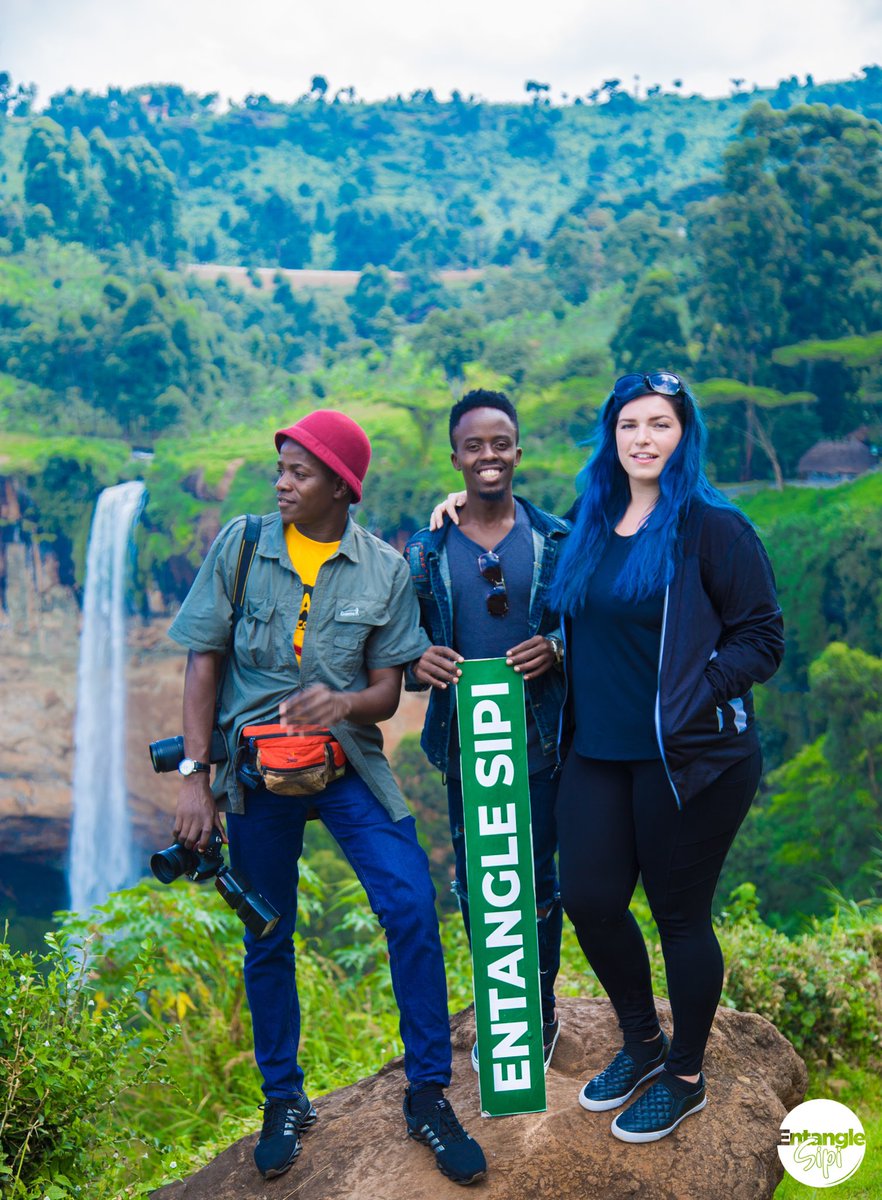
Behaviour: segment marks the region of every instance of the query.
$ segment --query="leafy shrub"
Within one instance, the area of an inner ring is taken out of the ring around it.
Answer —
[[[253,1058],[251,1024],[241,973],[242,927],[209,885],[200,889],[183,880],[167,888],[150,881],[114,895],[91,916],[64,915],[64,928],[73,938],[90,937],[104,996],[114,998],[127,987],[141,940],[152,939],[151,978],[142,989],[140,1036],[144,1046],[167,1041],[169,1029],[181,1031],[165,1049],[165,1079],[146,1078],[117,1101],[117,1117],[123,1127],[137,1130],[139,1159],[127,1165],[124,1186],[154,1187],[180,1175],[190,1174],[259,1124],[260,1080]],[[384,937],[358,883],[348,882],[345,862],[335,873],[324,862],[321,879],[307,862],[301,862],[296,948],[298,988],[303,1016],[299,1056],[313,1098],[373,1073],[402,1050]],[[471,982],[464,936],[458,918],[444,934],[452,1008],[459,1010],[471,1001]]]
[[[144,1044],[138,1034],[139,995],[148,984],[153,946],[148,939],[136,945],[115,997],[109,1000],[95,980],[101,965],[88,941],[79,948],[65,935],[49,935],[47,953],[35,955],[12,952],[6,941],[0,942],[0,1192],[20,1200],[36,1197],[61,1200],[88,1183],[90,1197],[105,1196],[101,1179],[106,1159],[118,1158],[133,1135],[119,1124],[117,1102],[123,1091],[146,1080],[155,1070],[171,1032]]]
[[[758,1012],[772,1022],[806,1060],[817,1066],[848,1062],[859,1065],[878,1060],[882,1030],[882,908],[864,907],[842,901],[834,916],[824,921],[814,921],[809,931],[792,939],[766,926],[757,916],[755,886],[746,883],[733,893],[733,902],[718,931],[727,967],[722,1003],[740,1010]]]
[[[857,904],[835,896],[836,915],[813,923],[808,932],[792,938],[766,925],[758,915],[756,887],[746,882],[732,893],[716,929],[727,967],[721,1005],[763,1015],[789,1040],[811,1068],[821,1072],[845,1064],[878,1066],[882,1055],[882,906]],[[603,989],[586,964],[571,927],[565,922],[558,992],[562,995],[604,995]],[[660,942],[643,893],[639,888],[631,907],[646,940],[655,995],[666,997],[668,993]]]

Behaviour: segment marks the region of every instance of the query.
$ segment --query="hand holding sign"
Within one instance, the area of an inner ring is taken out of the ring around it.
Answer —
[[[485,1115],[497,1116],[546,1110],[539,972],[523,677],[515,674],[503,659],[462,661],[457,696],[465,822],[466,855],[481,1102]]]

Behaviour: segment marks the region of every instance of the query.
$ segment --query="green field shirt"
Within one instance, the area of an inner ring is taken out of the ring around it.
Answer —
[[[218,765],[212,790],[220,806],[238,814],[245,811],[243,788],[230,767],[242,727],[254,723],[278,723],[278,705],[297,688],[320,683],[337,690],[361,690],[368,685],[368,670],[402,666],[421,656],[430,643],[420,624],[418,606],[405,560],[393,548],[356,524],[350,516],[337,551],[321,567],[313,590],[301,662],[299,667],[292,642],[303,595],[303,585],[290,560],[279,513],[262,516],[261,533],[248,579],[244,604],[222,685],[219,722],[227,743],[228,761]],[[231,624],[233,588],[245,517],[237,517],[220,531],[170,628],[169,637],[195,652],[227,652]],[[331,727],[350,763],[396,821],[410,814],[382,751],[383,739],[378,726],[347,722]]]

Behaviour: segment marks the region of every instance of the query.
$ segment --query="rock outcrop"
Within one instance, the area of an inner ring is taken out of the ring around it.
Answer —
[[[608,1131],[614,1113],[589,1114],[577,1104],[580,1085],[607,1062],[620,1044],[614,1016],[605,999],[562,999],[561,1036],[547,1080],[547,1111],[543,1114],[491,1119],[480,1118],[477,1081],[468,1060],[475,1029],[471,1009],[453,1018],[454,1082],[449,1095],[463,1124],[483,1144],[490,1170],[474,1192],[491,1200],[522,1200],[543,1197],[563,1200],[761,1200],[772,1195],[783,1173],[776,1149],[780,1121],[805,1096],[807,1081],[806,1067],[788,1042],[762,1017],[719,1008],[706,1055],[709,1105],[661,1142],[643,1146],[624,1145]],[[165,1186],[152,1194],[155,1200],[341,1200],[433,1200],[457,1194],[456,1187],[439,1174],[428,1151],[406,1137],[400,1106],[405,1082],[401,1058],[393,1060],[376,1075],[317,1099],[318,1123],[304,1138],[304,1151],[289,1174],[265,1183],[252,1164],[256,1134],[240,1140],[192,1177]],[[662,1023],[670,1033],[670,1011],[665,1001],[658,1002]]]

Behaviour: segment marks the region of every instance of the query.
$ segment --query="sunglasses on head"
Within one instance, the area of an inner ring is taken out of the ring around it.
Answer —
[[[641,390],[655,393],[664,396],[677,396],[683,389],[683,384],[679,377],[671,372],[660,371],[646,374],[635,373],[627,374],[616,380],[613,389],[614,396],[620,400],[625,400],[641,394]]]
[[[487,551],[478,556],[477,562],[480,575],[490,584],[491,589],[486,598],[487,610],[490,615],[502,617],[506,615],[509,610],[506,587],[499,556],[493,551]]]

